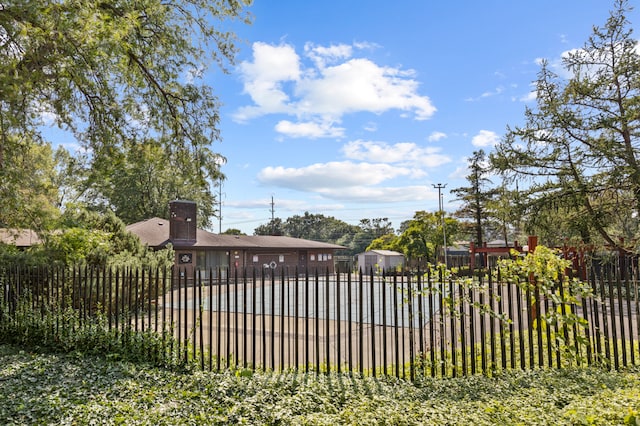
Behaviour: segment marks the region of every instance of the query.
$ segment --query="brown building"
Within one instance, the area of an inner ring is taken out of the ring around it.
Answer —
[[[23,229],[8,229],[0,228],[0,243],[11,245],[15,245],[17,247],[22,249],[30,247],[34,245],[42,243],[42,241],[37,233],[31,230]]]
[[[252,236],[216,234],[197,228],[196,203],[189,201],[172,201],[170,205],[170,220],[154,218],[128,225],[127,230],[138,236],[143,243],[154,249],[162,249],[171,243],[176,255],[176,266],[185,268],[188,274],[196,267],[207,277],[210,270],[216,278],[219,272],[224,277],[229,270],[240,269],[269,270],[279,274],[284,270],[287,275],[295,274],[296,270],[299,274],[330,271],[335,272],[335,251],[346,248],[339,245],[302,239],[280,236]]]

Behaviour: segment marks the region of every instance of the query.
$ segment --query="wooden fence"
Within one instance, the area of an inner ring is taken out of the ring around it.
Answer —
[[[15,322],[19,306],[30,308],[36,317],[72,312],[73,330],[66,329],[64,320],[50,323],[51,337],[95,326],[97,319],[124,339],[136,333],[157,333],[171,350],[204,369],[217,370],[232,368],[309,371],[331,371],[394,376],[411,379],[421,375],[448,377],[475,374],[489,374],[510,369],[559,368],[575,365],[599,365],[615,369],[639,363],[640,304],[638,297],[639,272],[634,267],[621,273],[616,267],[592,268],[588,281],[592,294],[566,298],[568,289],[560,283],[547,295],[534,288],[498,281],[495,274],[463,279],[436,270],[425,273],[378,275],[372,273],[332,273],[264,275],[264,270],[233,270],[228,273],[197,272],[188,276],[184,270],[156,271],[78,267],[69,269],[8,267],[0,268],[0,331]]]

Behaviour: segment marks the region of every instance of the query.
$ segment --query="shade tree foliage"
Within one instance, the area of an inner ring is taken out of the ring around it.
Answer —
[[[254,231],[254,235],[279,235],[338,244],[347,247],[351,253],[353,237],[359,232],[358,228],[334,217],[306,212],[302,215],[295,215],[283,220],[279,218],[274,218],[268,223],[257,227]]]
[[[280,236],[284,235],[284,227],[282,219],[276,217],[271,220],[266,224],[261,225],[254,229],[254,235],[265,235]]]
[[[435,212],[417,211],[412,219],[407,222],[404,227],[404,231],[400,234],[397,246],[401,248],[406,257],[409,262],[423,260],[434,264],[438,262],[439,251],[445,247],[451,245],[458,237],[460,230],[460,222],[455,218],[446,216],[446,213],[441,211]]]
[[[296,215],[284,220],[276,218],[268,223],[260,226],[254,230],[254,235],[274,235],[271,230],[276,229],[280,235],[338,244],[347,247],[342,254],[353,255],[374,249],[386,249],[401,252],[410,260],[436,263],[438,250],[443,247],[444,239],[442,224],[443,214],[448,245],[460,235],[461,226],[459,221],[440,212],[417,211],[411,220],[403,222],[401,227],[402,232],[395,232],[391,222],[386,218],[361,219],[358,225],[351,225],[332,217],[307,212],[303,215]]]
[[[197,203],[199,226],[208,227],[212,225],[212,218],[217,212],[215,195],[211,189],[209,179],[222,179],[218,166],[223,160],[215,154],[210,152],[199,168],[206,171],[205,175],[193,172],[192,168],[185,168],[173,158],[166,156],[161,143],[151,138],[141,142],[112,157],[111,170],[103,171],[100,179],[90,176],[83,189],[85,196],[92,200],[92,205],[102,211],[112,210],[126,223],[132,223],[154,217],[169,218],[168,206],[170,201],[178,199],[187,199]]]
[[[254,235],[279,235],[338,244],[346,247],[344,254],[353,255],[364,251],[371,241],[383,235],[394,232],[392,224],[387,218],[371,218],[361,219],[358,225],[352,225],[330,216],[306,212],[302,215],[295,215],[286,219],[274,218],[266,224],[258,226],[254,231]]]
[[[445,233],[447,246],[457,239],[461,231],[461,222],[452,217],[447,217],[444,212],[437,212],[417,211],[412,219],[401,223],[399,235],[393,234],[385,234],[373,240],[366,250],[383,249],[397,251],[404,254],[409,264],[423,264],[428,262],[434,264],[438,262],[439,253],[445,244]],[[443,221],[445,229],[443,231]]]
[[[174,262],[174,253],[172,247],[159,250],[152,250],[142,244],[137,236],[127,231],[124,223],[112,211],[104,214],[89,210],[80,205],[70,205],[55,222],[52,230],[41,233],[43,242],[32,246],[25,250],[19,250],[14,246],[0,243],[0,261],[36,266],[84,264],[104,267],[153,268],[169,268]]]
[[[249,22],[250,18],[245,8],[249,0],[137,0],[81,2],[69,0],[20,0],[0,3],[0,177],[3,183],[0,202],[3,207],[1,221],[8,225],[38,227],[46,212],[38,212],[42,217],[20,218],[26,202],[39,197],[47,200],[45,211],[61,197],[38,185],[31,187],[31,199],[24,197],[19,190],[33,173],[51,174],[43,162],[32,162],[28,168],[12,160],[44,148],[52,142],[42,128],[57,127],[71,135],[85,157],[83,179],[73,189],[81,194],[84,202],[105,209],[112,208],[125,217],[137,217],[136,207],[128,204],[122,194],[133,200],[144,183],[126,187],[121,185],[124,179],[144,178],[144,165],[136,162],[141,156],[150,155],[152,164],[162,159],[167,166],[166,173],[177,175],[172,197],[213,199],[209,185],[221,177],[216,155],[211,148],[212,142],[219,140],[219,101],[210,86],[202,83],[201,73],[213,63],[223,70],[233,63],[237,48],[234,32],[224,28],[227,21]],[[214,212],[205,210],[200,212],[205,224]],[[151,192],[168,190],[165,183]],[[125,172],[119,176],[115,173],[124,166]],[[153,152],[143,150],[152,144]]]
[[[37,144],[20,144],[12,134],[5,139],[12,141],[12,145],[0,150],[0,227],[9,228],[17,228],[30,227],[36,229],[49,229],[58,214],[56,203],[58,195],[55,181],[57,174],[50,146]]]
[[[213,62],[223,70],[233,62],[237,48],[234,33],[224,29],[226,20],[249,22],[245,0],[155,0],[107,2],[77,2],[69,0],[22,0],[0,3],[0,221],[1,227],[26,227],[43,231],[58,225],[59,210],[79,202],[96,211],[113,211],[127,222],[168,214],[167,204],[170,199],[187,198],[198,202],[200,225],[207,227],[216,213],[211,183],[224,178],[219,169],[224,160],[210,148],[218,139],[219,102],[212,88],[201,83],[200,73]],[[488,172],[478,151],[475,171],[456,195],[464,204],[460,217],[471,219],[477,243],[494,234],[506,240],[533,233],[550,246],[569,240],[602,243],[633,250],[640,233],[640,101],[640,57],[627,14],[631,6],[627,0],[614,0],[614,7],[604,26],[596,27],[583,47],[564,56],[562,73],[543,60],[536,83],[537,107],[525,109],[523,125],[510,127],[490,157],[492,168],[504,179],[489,198]],[[375,244],[393,246],[408,255],[433,259],[443,229],[425,212],[417,212],[413,219],[402,224],[396,233],[387,219],[365,219],[357,226],[310,213],[284,221],[278,219],[256,229],[256,234],[293,236],[339,243],[355,254]],[[55,126],[71,134],[80,148],[72,152],[59,149],[54,152],[43,128]],[[449,242],[462,224],[452,218],[445,218]]]

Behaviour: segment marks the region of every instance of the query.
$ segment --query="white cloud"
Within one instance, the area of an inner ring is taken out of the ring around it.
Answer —
[[[258,179],[261,183],[279,186],[298,190],[319,192],[332,188],[337,188],[361,186],[370,186],[378,184],[386,180],[402,176],[409,176],[416,172],[412,169],[404,167],[397,167],[386,164],[356,163],[347,161],[343,162],[337,162],[319,163],[300,168],[268,167],[262,169],[258,175]]]
[[[504,91],[504,87],[500,86],[498,87],[492,91],[488,91],[483,93],[479,96],[475,98],[467,98],[466,101],[471,102],[479,101],[478,100],[495,96],[502,94]]]
[[[284,114],[294,117],[308,128],[308,123],[316,123],[316,129],[326,129],[328,137],[335,136],[335,127],[324,123],[340,122],[342,115],[359,112],[379,114],[392,110],[399,110],[404,114],[411,114],[415,120],[425,120],[431,117],[436,111],[429,98],[418,93],[419,84],[415,79],[415,72],[394,67],[381,66],[368,59],[352,57],[355,48],[364,48],[372,46],[360,44],[352,46],[343,44],[327,46],[318,46],[308,43],[305,47],[305,55],[312,60],[308,67],[304,67],[300,57],[292,46],[284,44],[276,46],[258,42],[253,44],[253,59],[240,64],[239,71],[244,83],[244,91],[251,96],[253,104],[239,108],[235,114],[235,120],[243,121],[266,114]],[[275,129],[286,134],[299,135],[295,123],[284,122]],[[321,137],[320,133],[312,132],[315,137]]]
[[[364,130],[369,132],[373,132],[377,131],[378,128],[377,123],[373,122],[367,122],[363,128]]]
[[[190,67],[185,71],[182,74],[181,78],[185,83],[189,84],[193,84],[196,80],[201,79],[206,69],[204,65],[194,66]]]
[[[411,164],[417,166],[435,167],[451,161],[449,157],[440,153],[441,149],[436,147],[420,147],[414,143],[397,143],[392,145],[382,142],[356,140],[345,144],[342,150],[346,157],[350,159],[364,161],[370,161],[382,163],[388,163]]]
[[[335,127],[329,122],[300,122],[296,123],[286,120],[282,120],[276,124],[275,129],[277,132],[294,138],[303,137],[312,139],[324,137],[333,137],[338,138],[344,136],[344,128]]]
[[[417,95],[418,82],[407,77],[412,77],[412,72],[402,71],[395,68],[381,67],[367,59],[356,58],[335,66],[324,68],[319,78],[306,78],[301,80],[297,87],[297,93],[303,98],[299,104],[303,111],[313,114],[320,114],[339,117],[347,113],[366,111],[379,114],[392,109],[398,109],[404,111],[413,111],[416,119],[421,120],[427,119],[436,111],[427,97]]]
[[[460,160],[463,164],[459,166],[453,171],[449,174],[448,178],[451,180],[462,179],[466,179],[471,173],[470,163],[471,157],[465,157]],[[490,172],[490,162],[488,158],[478,164],[483,168],[488,171],[486,177],[490,179],[493,176],[495,176],[495,173]]]
[[[54,112],[51,110],[42,110],[40,116],[43,122],[46,126],[52,126],[56,124],[58,119],[58,115]]]
[[[531,91],[519,98],[519,101],[524,102],[526,103],[535,101],[537,98],[537,92],[534,90]]]
[[[595,52],[595,58],[600,57],[600,59],[594,59],[594,52],[590,52],[582,48],[574,48],[562,52],[559,57],[550,60],[543,58],[536,58],[535,63],[541,67],[545,62],[550,70],[563,79],[569,79],[574,77],[573,71],[567,68],[565,61],[572,56],[580,58],[585,62],[581,67],[580,71],[583,76],[591,76],[595,78],[598,71],[604,66],[600,64],[606,61],[604,56],[608,56],[608,52]],[[638,43],[636,43],[636,51],[638,51]]]
[[[253,62],[242,62],[240,69],[243,75],[251,81],[261,80],[268,81],[277,81],[296,80],[300,78],[301,71],[300,66],[300,59],[295,51],[294,47],[286,44],[276,46],[260,42],[253,43]]]
[[[430,142],[436,142],[447,137],[448,136],[444,133],[435,131],[437,132],[433,132],[428,136],[427,140]]]
[[[462,165],[464,166],[459,166],[452,172],[448,175],[448,179],[454,180],[455,179],[465,179],[469,174],[469,169],[468,165]]]
[[[245,200],[230,202],[225,203],[225,206],[240,209],[269,209],[273,200],[270,197],[268,198]],[[302,200],[285,199],[277,198],[277,206],[278,210],[289,210],[298,211],[309,207],[309,202]]]
[[[432,191],[425,186],[382,187],[371,187],[362,186],[351,188],[335,188],[321,191],[322,195],[328,198],[353,202],[370,203],[370,202],[381,203],[390,203],[411,202],[434,199]]]
[[[253,62],[242,62],[239,68],[244,80],[244,92],[250,95],[255,105],[242,108],[234,115],[237,120],[242,121],[258,116],[271,113],[287,113],[291,111],[289,104],[290,99],[284,87],[284,83],[297,81],[301,78],[300,60],[293,47],[288,45],[275,46],[259,42],[253,44]]]
[[[484,130],[480,130],[480,132],[472,138],[472,144],[477,147],[490,147],[495,146],[499,142],[499,138],[498,134],[492,131]]]
[[[423,147],[409,142],[390,144],[382,142],[357,140],[344,144],[342,151],[347,160],[313,164],[302,167],[293,167],[273,166],[264,168],[257,174],[257,181],[266,186],[277,187],[315,194],[323,199],[360,202],[370,201],[387,202],[426,200],[432,199],[432,192],[425,186],[415,185],[393,186],[389,184],[400,179],[422,180],[427,174],[426,170],[452,161],[450,157],[440,152],[440,148],[431,146]]]
[[[353,51],[353,47],[345,44],[333,45],[327,47],[323,46],[317,46],[312,43],[305,43],[304,49],[306,56],[313,60],[315,64],[318,68],[324,68],[327,63],[335,63],[342,59],[351,58]]]
[[[46,102],[42,102],[37,104],[32,104],[31,109],[33,114],[39,116],[41,123],[45,126],[55,126],[59,119],[59,118],[51,104]]]

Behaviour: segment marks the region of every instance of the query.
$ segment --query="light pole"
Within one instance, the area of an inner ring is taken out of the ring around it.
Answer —
[[[442,184],[438,183],[439,184],[433,184],[433,187],[438,189],[439,205],[439,211],[441,215],[442,226],[443,234],[443,239],[444,243],[443,247],[444,251],[444,259],[445,267],[448,267],[447,250],[447,243],[446,236],[445,221],[443,207],[443,201],[442,197],[441,190],[446,187],[446,184]]]

